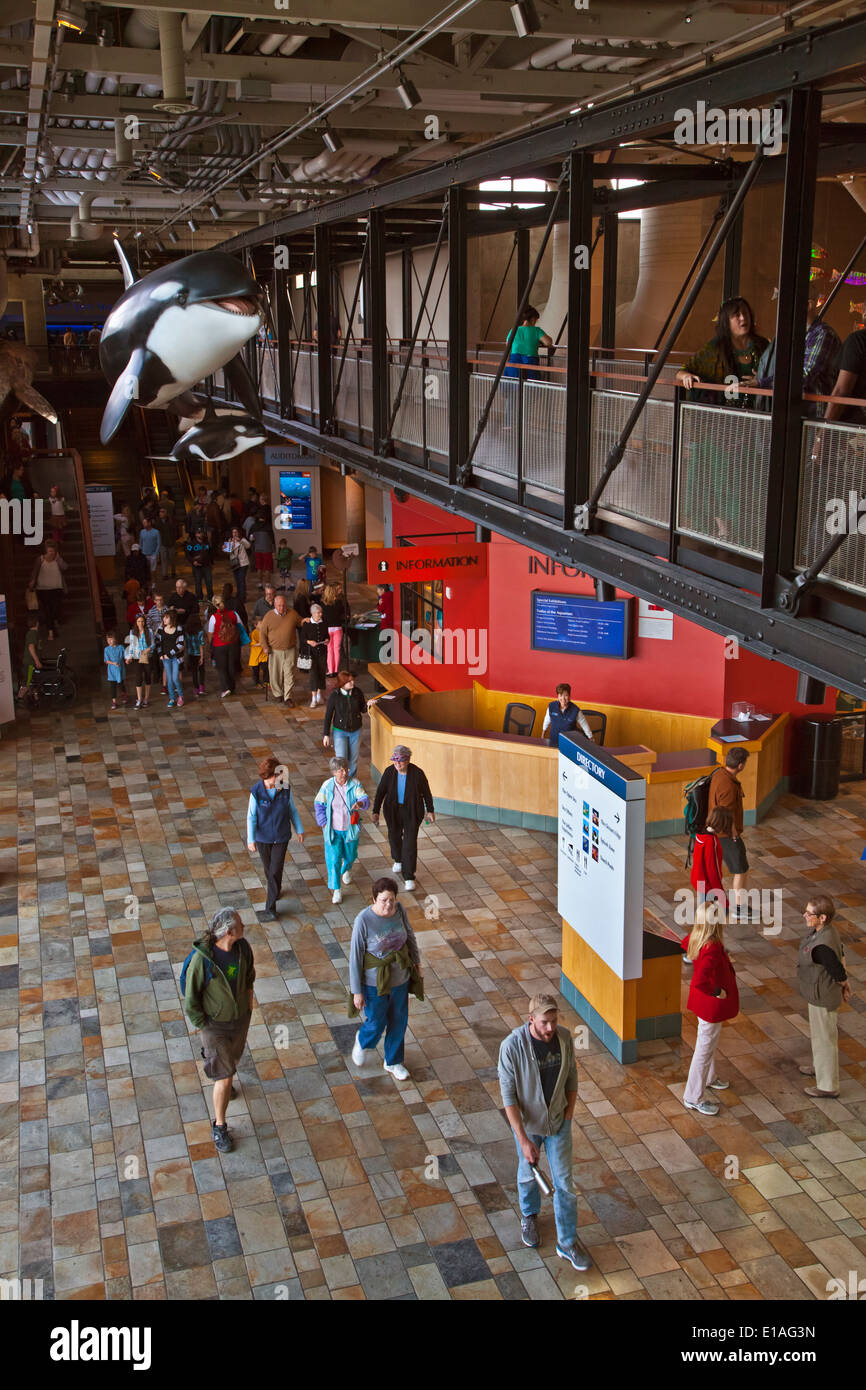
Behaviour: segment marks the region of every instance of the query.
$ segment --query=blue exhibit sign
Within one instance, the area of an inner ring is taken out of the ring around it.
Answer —
[[[532,594],[532,623],[531,646],[535,650],[621,659],[632,656],[633,599],[601,602],[589,596],[564,593],[557,594],[534,590]]]
[[[312,530],[312,476],[310,470],[279,471],[279,494],[282,529],[303,530]]]

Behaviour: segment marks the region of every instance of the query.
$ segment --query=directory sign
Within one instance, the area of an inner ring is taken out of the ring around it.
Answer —
[[[531,646],[535,650],[623,659],[632,656],[633,603],[631,599],[602,602],[589,596],[566,593],[551,593],[535,590],[532,594],[532,629]]]
[[[638,978],[642,975],[644,855],[646,795],[646,779],[581,735],[571,732],[559,735],[558,860],[558,911],[563,918],[621,980]]]
[[[312,474],[310,470],[295,470],[285,471],[281,469],[279,475],[280,529],[312,531]]]
[[[114,556],[117,548],[113,508],[113,496],[111,488],[105,485],[86,484],[85,492],[94,556]]]

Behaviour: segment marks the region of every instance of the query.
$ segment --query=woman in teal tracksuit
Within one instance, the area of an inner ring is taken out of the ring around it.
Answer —
[[[360,810],[369,808],[369,798],[357,778],[349,778],[348,763],[344,758],[335,757],[330,760],[331,778],[324,782],[316,795],[314,806],[317,823],[323,830],[328,882],[334,904],[342,901],[341,885],[350,884],[352,867],[357,857],[360,828]]]

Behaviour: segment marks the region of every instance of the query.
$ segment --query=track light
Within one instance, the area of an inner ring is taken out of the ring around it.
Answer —
[[[530,36],[538,32],[541,27],[541,22],[533,0],[516,0],[516,3],[510,4],[510,11],[517,34],[521,38]]]
[[[63,0],[56,12],[56,22],[59,27],[78,33],[84,32],[87,21],[84,5],[78,0]]]
[[[325,146],[331,153],[338,153],[343,147],[343,142],[337,133],[332,131],[330,127],[326,126],[322,134],[322,139]]]
[[[165,254],[165,247],[163,243],[159,238],[155,238],[153,245],[153,249],[160,254]]]
[[[176,245],[178,244],[179,240],[178,236],[174,229],[170,229],[168,232],[168,239],[171,244]]]
[[[215,202],[211,202],[207,206],[211,216],[216,221],[220,220],[221,212],[219,207]]]
[[[410,110],[420,104],[421,98],[413,81],[405,76],[402,70],[398,70],[399,81],[396,90],[401,103],[406,110]]]
[[[195,221],[191,216],[187,221],[187,224],[191,233],[196,233],[198,230],[198,225]]]

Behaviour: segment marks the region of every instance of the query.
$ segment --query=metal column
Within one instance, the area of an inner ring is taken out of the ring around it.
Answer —
[[[588,498],[590,487],[590,342],[591,265],[578,269],[584,258],[578,254],[580,248],[589,248],[592,234],[593,154],[576,153],[569,156],[569,212],[568,341],[566,350],[565,457],[562,527],[569,530],[573,528],[576,500]]]
[[[723,301],[739,296],[740,285],[744,212],[742,210],[731,229],[725,248],[725,254],[723,276]]]
[[[325,224],[315,227],[314,238],[315,254],[317,318],[318,417],[320,430],[326,434],[332,427],[333,406],[332,402],[331,307],[332,271],[330,255],[330,229]]]
[[[790,92],[788,100],[788,136],[778,285],[788,291],[779,295],[777,311],[775,373],[761,584],[761,605],[774,606],[778,576],[792,573],[800,472],[803,362],[809,288],[812,230],[821,108],[820,92],[809,88]]]
[[[367,260],[368,272],[369,300],[365,297],[366,329],[372,342],[372,429],[375,452],[383,453],[388,451],[387,431],[389,408],[388,353],[387,325],[385,213],[377,209],[370,212],[369,254]]]
[[[413,253],[411,247],[404,247],[402,253],[402,330],[401,335],[403,339],[409,339],[412,334],[413,312],[412,314],[413,292],[412,283]]]
[[[287,270],[274,269],[273,288],[274,329],[277,340],[277,386],[280,414],[284,419],[290,414],[293,402],[293,388],[291,366],[289,296],[289,275]]]
[[[530,232],[528,228],[519,228],[515,234],[515,241],[517,257],[516,266],[516,305],[520,305],[529,278],[530,266]]]
[[[458,472],[467,457],[469,435],[469,383],[467,357],[467,271],[466,198],[463,188],[452,187],[449,194],[448,214],[449,266],[449,343],[448,354],[449,429],[448,478],[452,485],[457,484]]]
[[[618,213],[607,211],[603,215],[603,269],[602,294],[601,347],[611,350],[615,349],[618,252]]]

